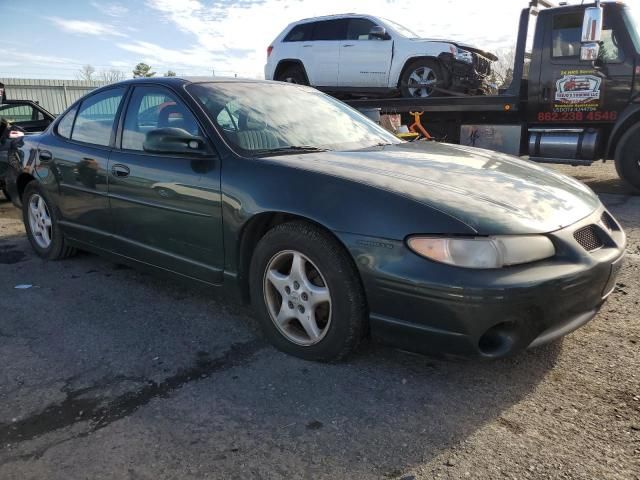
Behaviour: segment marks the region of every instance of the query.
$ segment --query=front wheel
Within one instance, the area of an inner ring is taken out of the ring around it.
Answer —
[[[252,302],[257,312],[259,322],[267,339],[279,349],[285,352],[308,360],[327,361],[339,360],[355,349],[363,335],[366,315],[364,295],[358,274],[347,252],[330,234],[319,228],[303,222],[293,222],[277,226],[265,234],[256,247],[251,264],[250,281]]]
[[[620,178],[636,189],[640,191],[640,124],[636,124],[627,130],[620,140],[616,149],[615,156],[615,162],[616,170]]]
[[[35,180],[27,185],[23,197],[23,220],[29,241],[37,255],[48,260],[56,260],[68,257],[75,253],[75,249],[68,246],[58,224],[58,217],[55,207],[46,194],[44,190]]]
[[[277,76],[276,80],[288,83],[303,85],[308,85],[305,73],[302,67],[298,65],[293,65],[288,67]]]
[[[437,61],[430,59],[420,59],[411,63],[405,70],[401,77],[400,84],[400,89],[403,97],[408,98],[422,98],[435,97],[442,94],[437,90],[447,87],[443,70]]]

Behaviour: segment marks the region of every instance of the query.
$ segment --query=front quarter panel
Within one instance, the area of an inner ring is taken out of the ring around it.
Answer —
[[[395,39],[394,48],[394,57],[390,72],[389,83],[390,87],[396,87],[400,81],[400,77],[405,66],[411,59],[428,57],[437,58],[440,54],[450,51],[450,44],[445,42],[429,41],[417,41],[404,38]]]

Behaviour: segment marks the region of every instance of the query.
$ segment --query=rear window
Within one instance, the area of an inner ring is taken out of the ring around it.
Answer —
[[[312,40],[346,40],[348,19],[338,19],[336,20],[330,20],[317,22],[313,30]]]
[[[313,23],[307,23],[303,24],[300,24],[294,27],[287,35],[283,41],[286,42],[292,42],[307,41],[311,40],[312,33],[313,29]]]

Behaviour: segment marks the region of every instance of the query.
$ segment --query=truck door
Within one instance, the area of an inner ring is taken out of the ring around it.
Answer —
[[[598,61],[594,63],[580,60],[581,38],[584,9],[579,7],[541,12],[546,21],[538,22],[539,27],[544,26],[543,38],[542,47],[537,53],[540,61],[539,75],[539,88],[530,85],[529,123],[562,124],[613,124],[630,99],[634,65],[633,53],[628,48],[630,41],[622,19],[620,6],[616,4],[605,4],[601,50]]]

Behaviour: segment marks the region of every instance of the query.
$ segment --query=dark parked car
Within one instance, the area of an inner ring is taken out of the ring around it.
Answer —
[[[406,349],[496,358],[556,339],[589,321],[613,289],[627,243],[624,231],[589,188],[570,178],[507,155],[460,146],[402,142],[348,106],[308,87],[263,81],[162,79],[132,80],[104,87],[84,97],[58,118],[44,135],[25,137],[16,153],[22,163],[11,171],[9,187],[15,204],[23,209],[24,222],[33,248],[41,257],[52,260],[67,257],[78,248],[107,255],[117,260],[169,272],[185,279],[238,292],[253,303],[266,336],[278,348],[306,359],[331,360],[343,357],[368,333]]]

